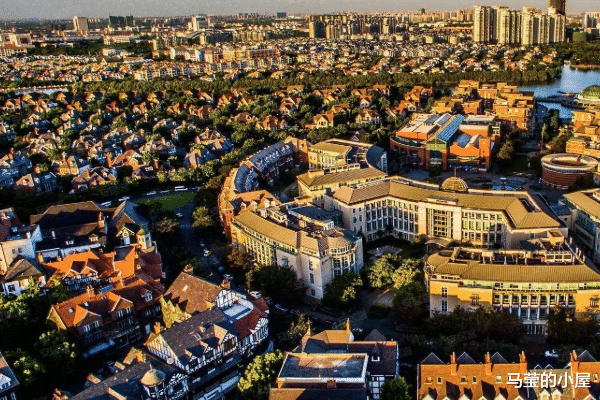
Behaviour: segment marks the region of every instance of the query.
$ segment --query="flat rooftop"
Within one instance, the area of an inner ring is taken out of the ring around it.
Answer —
[[[368,359],[368,355],[364,354],[310,354],[300,353],[298,354],[288,353],[281,371],[279,375],[279,379],[294,378],[307,379],[316,378],[320,379],[337,378],[352,378],[356,379],[363,378],[363,372],[365,370]]]

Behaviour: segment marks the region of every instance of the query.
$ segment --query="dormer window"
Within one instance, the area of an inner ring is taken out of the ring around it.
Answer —
[[[372,361],[375,362],[379,362],[380,360],[380,356],[375,354],[373,354],[371,358]]]
[[[467,384],[467,378],[466,376],[462,376],[461,379],[461,384]]]
[[[503,376],[500,375],[496,376],[496,380],[495,378],[496,383],[502,383],[502,377]]]
[[[437,384],[442,384],[443,382],[443,378],[440,376],[438,376],[437,379]]]
[[[70,239],[68,240],[66,240],[65,243],[67,245],[72,245],[74,244],[74,240]]]
[[[152,292],[148,291],[145,294],[144,298],[146,302],[150,302],[151,301],[153,297]]]

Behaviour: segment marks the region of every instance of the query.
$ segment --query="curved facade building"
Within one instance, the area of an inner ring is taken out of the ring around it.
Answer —
[[[561,154],[551,154],[543,157],[541,160],[543,172],[542,173],[542,181],[549,186],[565,189],[572,185],[577,179],[582,178],[591,177],[591,175],[596,169],[598,164],[597,160],[591,157],[575,154],[563,153]]]

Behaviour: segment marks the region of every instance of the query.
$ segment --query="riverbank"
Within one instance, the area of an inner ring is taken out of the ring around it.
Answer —
[[[569,64],[570,69],[587,71],[592,70],[600,70],[600,65],[572,65]]]

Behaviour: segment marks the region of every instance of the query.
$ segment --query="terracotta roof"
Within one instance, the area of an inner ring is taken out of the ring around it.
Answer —
[[[203,312],[213,307],[218,295],[223,289],[218,285],[213,284],[200,278],[181,272],[164,295],[165,299],[179,306],[181,310],[191,315]]]
[[[52,306],[50,313],[56,315],[67,330],[71,331],[78,326],[88,324],[94,321],[101,321],[105,324],[112,322],[113,318],[110,313],[122,309],[131,308],[136,312],[155,305],[159,300],[162,294],[162,287],[149,284],[141,279],[135,277],[116,282],[105,290],[95,291],[91,289],[77,296]],[[149,290],[152,294],[152,300],[148,302],[143,297]]]

